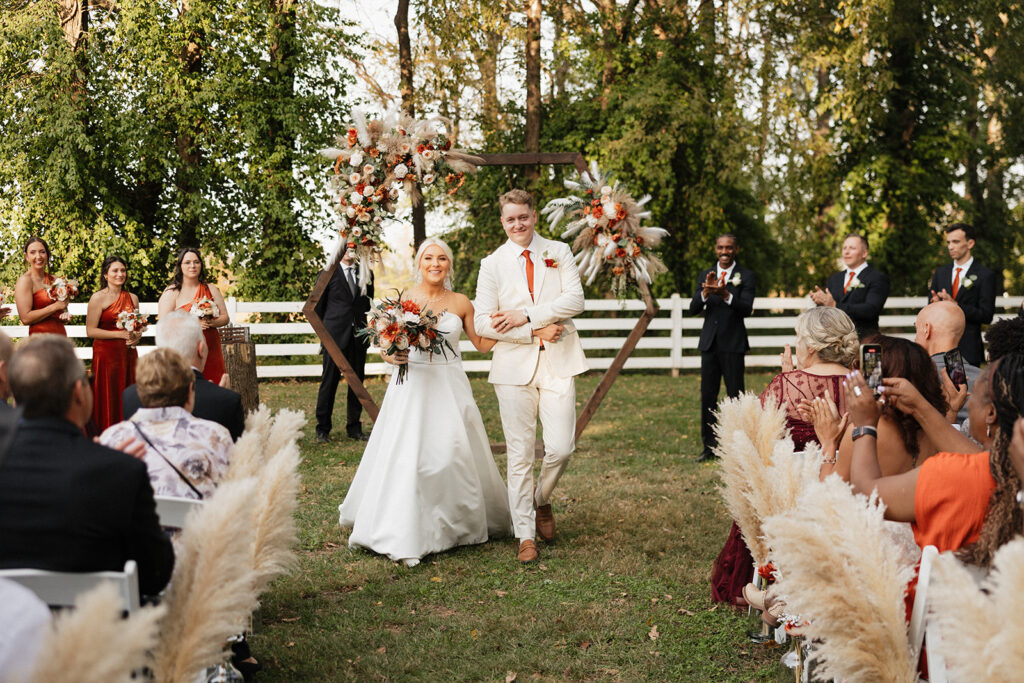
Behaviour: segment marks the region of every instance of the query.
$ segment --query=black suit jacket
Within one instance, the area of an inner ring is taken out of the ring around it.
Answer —
[[[827,288],[835,301],[838,308],[849,315],[856,328],[858,335],[862,337],[867,334],[879,331],[879,317],[889,295],[890,285],[888,277],[868,264],[856,278],[863,286],[849,288],[844,295],[843,290],[847,276],[845,270],[834,273],[827,280]]]
[[[371,308],[371,300],[374,295],[373,276],[371,271],[366,293],[353,297],[349,284],[345,278],[342,266],[339,264],[314,310],[323,321],[327,329],[340,348],[344,349],[351,341],[356,330],[366,326],[366,314]]]
[[[237,440],[244,430],[245,424],[245,416],[240,394],[215,384],[204,377],[200,371],[193,369],[195,377],[195,402],[192,414],[196,417],[216,422],[228,429],[233,440]],[[129,385],[122,393],[122,407],[123,419],[128,420],[141,406],[136,385]]]
[[[717,340],[717,350],[725,352],[746,352],[750,349],[744,321],[752,312],[756,286],[756,277],[753,271],[741,267],[737,264],[734,269],[732,280],[739,276],[739,284],[726,283],[727,290],[732,294],[732,302],[728,305],[720,296],[710,295],[705,303],[701,296],[702,286],[708,274],[717,272],[715,267],[702,271],[698,279],[696,289],[689,308],[690,315],[696,315],[706,309],[705,318],[699,340],[698,348],[702,351],[709,351]]]
[[[984,349],[980,326],[991,323],[994,317],[997,282],[996,274],[982,265],[975,259],[966,273],[962,273],[961,281],[955,301],[961,307],[966,319],[964,332],[959,344],[959,348],[964,358],[972,364],[980,366],[984,359]],[[937,293],[943,290],[952,295],[953,264],[948,262],[936,269],[929,289]],[[968,281],[973,283],[969,286],[965,286]]]
[[[154,596],[164,588],[170,577],[175,559],[171,543],[160,527],[146,465],[140,460],[92,442],[73,424],[61,418],[22,420],[8,457],[0,466],[0,568],[29,568],[76,572],[121,570],[128,559],[137,561],[141,593]]]

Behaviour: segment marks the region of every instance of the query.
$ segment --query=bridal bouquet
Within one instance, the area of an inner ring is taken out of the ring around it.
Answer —
[[[148,325],[148,317],[142,314],[137,310],[124,310],[118,313],[115,325],[116,328],[125,330],[129,332],[143,331]]]
[[[79,284],[77,279],[59,276],[52,279],[45,286],[45,290],[52,301],[68,301],[76,297],[79,292]],[[71,319],[70,313],[66,310],[59,315],[60,320],[67,321]]]
[[[612,277],[611,289],[620,299],[624,297],[629,284],[641,282],[651,284],[652,277],[666,271],[666,266],[653,251],[668,233],[661,227],[643,227],[640,222],[651,217],[651,213],[641,208],[651,199],[649,195],[637,200],[624,188],[607,176],[603,176],[595,162],[588,172],[581,174],[579,182],[566,180],[564,186],[580,194],[550,201],[542,210],[553,230],[566,216],[571,219],[561,235],[562,239],[577,235],[572,247],[586,285],[592,284],[599,274],[606,273]]]
[[[445,349],[455,351],[437,328],[439,317],[431,311],[423,309],[413,301],[402,300],[400,291],[396,298],[386,298],[376,301],[367,315],[367,326],[357,331],[357,336],[368,339],[389,356],[411,348],[417,348],[432,355],[437,352],[447,356]],[[402,384],[408,372],[408,364],[398,366],[397,384]]]
[[[358,260],[376,260],[385,246],[382,237],[382,222],[395,214],[400,189],[406,192],[415,206],[421,202],[423,189],[440,186],[452,194],[462,186],[466,173],[474,172],[479,159],[452,148],[451,139],[437,128],[438,121],[450,126],[444,119],[417,120],[406,115],[391,114],[383,118],[368,118],[365,112],[357,108],[352,111],[353,123],[349,126],[346,135],[337,140],[338,147],[325,149],[320,153],[335,161],[331,184],[344,225],[339,231],[344,250],[351,253]]]
[[[201,297],[193,302],[188,313],[200,318],[216,318],[220,316],[219,308],[211,297]]]

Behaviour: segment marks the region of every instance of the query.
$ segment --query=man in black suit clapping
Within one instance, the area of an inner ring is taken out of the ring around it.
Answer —
[[[879,317],[889,294],[890,286],[888,277],[868,264],[868,243],[867,238],[857,234],[851,234],[843,241],[842,258],[845,268],[832,274],[827,280],[826,290],[816,287],[809,297],[818,305],[836,307],[848,314],[861,338],[879,331]]]
[[[937,268],[933,276],[930,287],[931,302],[944,301],[954,301],[962,310],[966,320],[964,331],[958,346],[964,359],[973,365],[980,366],[984,360],[984,350],[980,326],[991,323],[994,316],[997,281],[996,274],[976,261],[971,252],[975,244],[972,226],[964,223],[955,223],[946,228],[946,238],[947,248],[952,261]]]
[[[715,417],[713,413],[717,406],[720,383],[724,379],[727,395],[735,398],[744,388],[745,354],[750,350],[744,319],[751,314],[755,295],[756,278],[754,272],[737,266],[735,260],[739,250],[737,238],[729,233],[717,237],[715,248],[717,262],[715,266],[701,272],[689,309],[693,316],[705,310],[705,318],[698,344],[701,355],[701,410],[703,451],[697,461],[707,461],[716,457],[712,450],[716,443],[714,432]]]
[[[354,255],[348,251],[341,259],[315,309],[329,332],[360,380],[365,379],[365,365],[368,342],[356,337],[355,331],[365,325],[373,294],[373,280],[371,271],[364,290],[360,285]],[[342,374],[326,350],[321,347],[323,358],[323,371],[318,393],[316,409],[316,438],[319,443],[329,442],[336,393]],[[362,406],[353,390],[349,386],[347,394],[347,413],[346,430],[350,439],[365,439],[360,422]]]

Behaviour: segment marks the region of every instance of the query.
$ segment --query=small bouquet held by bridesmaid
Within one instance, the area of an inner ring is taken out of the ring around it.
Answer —
[[[52,279],[49,283],[45,285],[45,290],[47,294],[52,301],[69,301],[77,296],[79,292],[79,284],[77,279],[59,276]],[[60,320],[67,321],[71,320],[71,314],[66,310],[59,315]]]
[[[124,310],[118,313],[115,325],[118,329],[122,329],[131,332],[143,332],[149,323],[148,317],[137,310]]]
[[[357,331],[357,336],[367,339],[374,345],[389,355],[413,348],[418,348],[430,354],[441,353],[447,357],[446,348],[454,354],[454,350],[437,328],[439,317],[430,310],[421,309],[419,305],[410,300],[402,300],[400,291],[396,298],[385,298],[374,302],[373,308],[367,313],[367,326]],[[408,365],[398,365],[396,384],[402,384],[408,372]]]
[[[194,301],[189,309],[189,313],[199,318],[216,318],[220,316],[219,308],[214,300],[208,297],[203,297]]]

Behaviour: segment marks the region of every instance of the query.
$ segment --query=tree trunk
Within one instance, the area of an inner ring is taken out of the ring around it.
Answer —
[[[527,0],[526,23],[526,112],[525,152],[540,152],[541,124],[541,67],[540,44],[542,8],[540,0]],[[526,178],[533,183],[539,178],[539,167],[530,165],[526,170]]]
[[[399,0],[394,21],[398,35],[399,52],[400,84],[403,112],[414,118],[415,112],[413,69],[414,65],[409,34],[409,0]],[[426,238],[425,231],[425,208],[422,202],[413,206],[412,211],[414,249],[419,247],[420,243]]]
[[[175,180],[179,203],[180,217],[178,246],[199,246],[199,228],[201,218],[197,209],[200,190],[198,179],[201,160],[195,137],[188,127],[189,123],[184,130],[179,130],[176,139],[176,148],[180,163],[180,167]],[[183,70],[187,79],[200,71],[202,64],[201,31],[197,30],[190,34],[180,54]],[[181,0],[181,17],[183,21],[190,11],[189,0]]]

